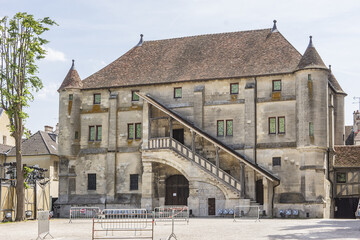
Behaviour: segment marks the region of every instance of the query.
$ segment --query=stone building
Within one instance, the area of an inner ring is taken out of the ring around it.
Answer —
[[[164,205],[187,205],[194,216],[217,215],[217,210],[241,205],[262,204],[267,215],[279,216],[279,210],[298,209],[300,217],[332,217],[334,207],[329,178],[329,159],[333,154],[333,145],[344,145],[344,93],[330,69],[326,67],[311,40],[303,56],[284,38],[278,30],[274,21],[273,29],[267,29],[205,35],[144,42],[142,34],[138,44],[112,63],[82,81],[73,64],[59,89],[59,131],[60,185],[58,202],[63,217],[68,214],[70,206],[83,205],[116,208],[140,207],[150,209]]]
[[[16,145],[15,144],[15,139],[11,136],[10,127],[9,129],[10,122],[8,117],[4,110],[5,109],[0,108],[0,144],[12,146]]]

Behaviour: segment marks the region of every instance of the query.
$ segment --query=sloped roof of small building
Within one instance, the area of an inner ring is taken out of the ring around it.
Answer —
[[[13,146],[6,145],[4,144],[0,144],[0,156],[2,154],[6,154]]]
[[[27,139],[23,140],[22,145],[22,154],[23,156],[30,155],[57,155],[58,153],[58,145],[56,142],[56,138],[53,136],[54,134],[42,131],[38,131]],[[16,154],[15,148],[14,146],[8,154],[8,156],[15,156]]]
[[[335,146],[335,150],[336,154],[334,162],[334,167],[360,167],[360,145],[351,145],[353,146],[347,145],[349,146]]]
[[[346,94],[341,87],[334,75],[331,71],[330,71],[328,80],[330,85],[334,90],[337,94],[338,93]]]
[[[301,54],[286,40],[280,32],[276,31],[271,32],[271,29],[256,30],[236,32],[204,35],[153,41],[146,41],[142,42],[104,68],[82,81],[84,89],[115,87],[151,84],[162,83],[174,83],[183,81],[217,79],[239,77],[285,73],[293,72],[296,68],[301,58]]]

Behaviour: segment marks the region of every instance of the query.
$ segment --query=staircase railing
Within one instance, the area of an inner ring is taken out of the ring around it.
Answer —
[[[218,179],[238,192],[240,192],[241,188],[240,182],[232,176],[223,170],[219,168],[204,157],[195,152],[195,153],[189,148],[172,138],[168,137],[162,137],[160,138],[153,138],[149,139],[149,143],[148,148],[151,149],[170,149],[188,160],[193,162],[210,174],[214,176]]]

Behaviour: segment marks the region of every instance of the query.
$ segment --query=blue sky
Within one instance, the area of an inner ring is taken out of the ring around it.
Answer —
[[[61,1],[51,0],[0,0],[0,16],[12,16],[19,11],[31,13],[37,18],[50,17],[59,24],[46,33],[46,38],[51,42],[47,45],[48,53],[47,58],[39,62],[39,76],[44,84],[44,89],[35,94],[35,101],[31,103],[27,111],[30,115],[26,125],[32,132],[43,129],[44,124],[55,126],[58,120],[58,95],[57,90],[71,66],[71,59],[75,59],[75,64],[81,78],[83,79],[99,70],[125,53],[139,41],[139,35],[144,33],[144,40],[154,40],[195,35],[267,28],[271,28],[275,18],[278,22],[278,29],[300,53],[304,53],[308,43],[308,37],[312,34],[314,44],[326,65],[332,64],[332,71],[347,94],[346,101],[345,117],[347,126],[352,124],[352,112],[359,108],[359,104],[353,104],[353,97],[360,96],[360,60],[359,56],[360,50],[360,1],[354,0],[333,1],[283,0],[264,1],[218,0],[185,0],[181,1],[173,0],[147,1],[127,0],[65,0]]]

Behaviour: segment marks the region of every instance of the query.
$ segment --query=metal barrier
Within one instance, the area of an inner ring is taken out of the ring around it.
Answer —
[[[92,236],[92,240],[97,239],[153,239],[154,225],[154,220],[153,213],[148,214],[147,209],[104,209],[98,216],[98,218],[93,218]],[[107,236],[110,232],[112,236]],[[139,232],[140,236],[136,234]],[[146,233],[143,236],[142,233]],[[147,217],[150,215],[152,217]]]
[[[100,208],[98,207],[71,207],[70,210],[69,219],[69,223],[73,222],[72,221],[72,219],[90,219],[96,217],[99,213],[100,215]]]
[[[188,223],[189,221],[189,208],[186,206],[165,206],[161,207],[158,207],[154,208],[154,212],[155,222],[162,221],[173,221],[171,220],[178,221],[184,221]]]
[[[38,236],[36,240],[41,239],[41,240],[45,239],[48,235],[52,238],[54,237],[50,234],[49,221],[50,216],[48,215],[50,214],[49,211],[38,211]],[[42,236],[40,236],[44,234],[46,235]]]
[[[260,218],[261,206],[255,205],[245,205],[241,206],[236,206],[233,213],[234,215],[234,222],[235,222],[237,218],[245,218],[249,219],[253,218],[257,219],[254,221],[260,221]]]

